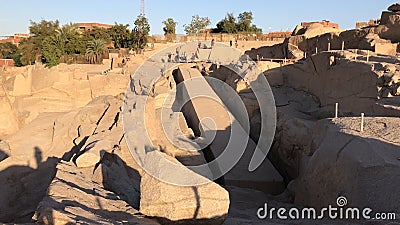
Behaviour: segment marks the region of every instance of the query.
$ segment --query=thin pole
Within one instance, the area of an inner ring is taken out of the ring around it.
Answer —
[[[339,103],[336,103],[335,106],[335,118],[338,118],[338,111]]]
[[[364,118],[365,114],[363,113],[361,113],[361,129],[360,129],[362,133],[364,130]]]

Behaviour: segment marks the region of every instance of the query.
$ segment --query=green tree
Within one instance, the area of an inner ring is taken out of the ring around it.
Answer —
[[[212,31],[215,33],[250,33],[248,32],[257,33],[262,33],[262,30],[256,26],[257,25],[252,24],[253,16],[252,12],[244,12],[239,14],[236,21],[236,19],[232,13],[228,13],[225,17],[224,19],[217,23],[217,28]]]
[[[59,34],[48,37],[43,42],[42,55],[42,59],[44,63],[45,63],[47,67],[52,67],[57,65],[60,63],[60,59],[64,54],[65,53],[66,41],[65,37]]]
[[[78,26],[75,24],[70,23],[65,25],[64,25],[60,28],[56,30],[60,42],[64,42],[62,52],[63,50],[63,54],[71,55],[74,54],[78,54],[82,51],[81,50],[79,45],[81,44],[80,42],[81,36],[79,32]]]
[[[16,53],[18,48],[13,44],[10,42],[6,43],[0,43],[0,58],[7,59],[12,59],[12,55]]]
[[[109,43],[113,41],[111,37],[111,33],[109,29],[104,28],[94,27],[93,29],[82,32],[81,37],[78,41],[77,48],[78,55],[79,54],[86,54],[86,50],[88,42],[96,39],[100,39],[104,40],[105,43]]]
[[[164,34],[168,41],[172,41],[172,40],[176,39],[176,27],[178,23],[173,20],[173,18],[169,18],[161,23],[165,24],[164,25],[163,30],[164,30]]]
[[[126,25],[114,23],[116,24],[112,27],[112,28],[108,30],[109,35],[114,43],[114,47],[117,48],[128,48],[130,44],[129,45],[131,36],[129,29],[128,31],[129,24],[124,24]],[[102,39],[105,40],[107,39]]]
[[[173,18],[169,18],[161,23],[165,24],[164,25],[164,26],[163,30],[165,35],[170,34],[176,34],[176,27],[178,23],[174,21],[174,19]]]
[[[28,39],[21,41],[20,44],[18,51],[20,58],[21,65],[25,66],[26,65],[31,65],[35,63],[37,56],[37,47],[36,47],[32,38],[28,38]]]
[[[198,15],[193,15],[192,18],[191,23],[187,25],[185,23],[184,28],[184,29],[187,34],[196,34],[200,33],[200,31],[208,27],[211,23],[210,19],[207,17],[201,17]]]
[[[236,21],[236,19],[232,13],[228,13],[224,19],[217,23],[217,32],[220,33],[237,33],[238,31]]]
[[[104,28],[100,27],[95,27],[91,30],[85,31],[83,34],[83,39],[89,40],[100,39],[104,40],[107,43],[111,41],[113,41],[111,37],[111,33],[113,33],[113,28],[109,29]]]
[[[60,27],[59,24],[59,20],[53,21],[40,20],[42,21],[38,23],[36,22],[30,21],[31,24],[29,28],[30,33],[31,37],[34,37],[42,39],[42,40],[49,36],[56,34]]]
[[[13,59],[14,61],[14,65],[17,66],[21,66],[21,57],[18,51],[18,50],[17,46],[9,42],[10,43],[0,43],[0,58],[7,59]]]
[[[252,12],[246,12],[246,11],[244,12],[239,14],[238,19],[238,25],[237,23],[238,31],[241,32],[247,32],[251,31],[251,24],[253,19],[253,15]]]
[[[250,29],[250,32],[258,33],[262,33],[262,29],[257,27],[256,25],[252,25]]]
[[[105,45],[105,41],[101,39],[96,39],[92,41],[89,41],[87,47],[86,52],[86,56],[90,64],[100,64],[102,60],[102,55],[107,52],[106,51]]]
[[[133,46],[131,47],[137,51],[145,48],[146,44],[147,46],[148,38],[147,40],[150,30],[150,26],[148,22],[148,19],[143,15],[139,15],[135,21],[135,23],[134,21],[135,26],[132,33],[132,42]]]
[[[59,64],[61,57],[64,57],[64,60],[69,57],[82,52],[81,45],[81,39],[82,39],[77,26],[74,24],[70,23],[64,25],[60,28],[56,29],[55,33],[53,35],[49,36],[43,40],[42,47],[42,61],[47,65],[45,66],[51,67]]]
[[[42,53],[43,44],[45,39],[51,36],[53,36],[57,34],[57,30],[61,27],[59,27],[59,22],[58,20],[54,21],[50,21],[42,20],[39,23],[31,21],[30,22],[31,24],[29,28],[30,34],[30,39],[32,39],[32,42],[34,46],[33,53],[34,55],[35,53],[35,59],[39,59],[39,57]],[[23,52],[24,55],[27,52]]]

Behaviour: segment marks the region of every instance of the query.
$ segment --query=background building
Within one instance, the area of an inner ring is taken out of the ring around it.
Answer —
[[[5,39],[0,39],[0,43],[11,43],[17,46],[18,47],[21,41],[25,39],[29,38],[29,34],[14,34],[16,35],[6,37]]]
[[[97,23],[77,23],[78,28],[81,30],[88,31],[93,30],[93,28],[103,28],[108,29],[112,27],[113,27],[113,25]]]

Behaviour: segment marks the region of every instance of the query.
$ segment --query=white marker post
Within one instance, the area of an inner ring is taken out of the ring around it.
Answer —
[[[357,61],[357,55],[358,49],[356,49],[355,52],[355,61]]]
[[[316,48],[315,51],[316,49],[315,53],[318,54],[318,47],[316,47]]]
[[[361,126],[360,131],[363,132],[364,130],[364,118],[365,114],[363,113],[361,113]]]
[[[307,52],[304,52],[304,57],[306,60],[307,56]]]
[[[345,47],[345,43],[346,42],[342,41],[342,51],[344,51]]]
[[[339,103],[336,103],[335,106],[335,117],[337,120],[338,116],[338,113]]]
[[[328,42],[328,51],[332,50],[331,49],[331,44],[332,43]]]
[[[371,51],[367,50],[367,62],[369,62],[370,52]]]

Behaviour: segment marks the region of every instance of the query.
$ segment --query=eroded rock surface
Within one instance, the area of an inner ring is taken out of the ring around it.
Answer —
[[[203,185],[191,186],[178,186],[173,184],[169,184],[161,181],[155,177],[163,177],[173,173],[173,171],[169,171],[167,166],[164,166],[165,162],[161,161],[151,161],[152,167],[157,167],[152,175],[145,173],[141,181],[141,197],[140,212],[150,217],[155,217],[164,224],[222,224],[227,216],[230,202],[228,192],[216,183],[209,181]],[[184,180],[192,180],[196,184],[196,180],[203,179],[201,176],[187,169]],[[179,164],[179,162],[171,157],[164,155],[163,157],[169,158],[173,162]]]
[[[122,223],[131,224],[159,224],[156,222],[142,217],[144,216],[139,215],[138,211],[124,201],[116,194],[106,190],[102,184],[91,180],[93,168],[78,168],[74,165],[70,163],[60,163],[57,167],[57,173],[49,187],[47,196],[41,201],[36,212],[35,219],[41,224],[78,224],[82,223],[89,224],[118,224]],[[124,188],[134,188],[129,185]],[[106,176],[103,178],[107,179],[110,178]]]

